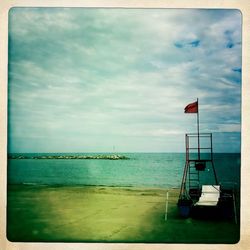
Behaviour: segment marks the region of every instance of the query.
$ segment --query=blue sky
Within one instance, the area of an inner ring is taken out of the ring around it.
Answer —
[[[184,107],[199,98],[200,122],[200,131],[213,133],[215,152],[240,152],[241,106],[241,13],[236,10],[148,9],[41,8],[12,8],[9,14],[9,85],[8,152],[108,152],[114,150],[120,152],[184,152],[184,133],[196,132],[196,114],[184,114]]]

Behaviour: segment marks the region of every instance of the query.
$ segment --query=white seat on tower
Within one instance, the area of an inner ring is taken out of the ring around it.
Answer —
[[[202,192],[200,197],[198,201],[198,202],[195,203],[194,206],[216,206],[218,203],[220,195],[220,186],[218,185],[202,185]]]

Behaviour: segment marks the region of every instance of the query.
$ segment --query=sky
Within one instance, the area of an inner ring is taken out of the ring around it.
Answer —
[[[26,152],[185,152],[185,133],[197,133],[197,114],[184,114],[184,106],[199,99],[200,133],[212,133],[214,152],[240,152],[241,124],[241,74],[242,68],[241,59],[241,13],[237,10],[172,9],[44,8],[12,8],[9,13],[9,50],[8,73],[8,152]]]

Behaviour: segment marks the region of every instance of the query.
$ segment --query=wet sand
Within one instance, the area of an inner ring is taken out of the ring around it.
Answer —
[[[70,186],[42,186],[20,185],[8,185],[7,210],[7,237],[10,241],[27,242],[112,242],[179,243],[236,243],[239,239],[239,224],[235,224],[233,220],[220,220],[211,218],[206,220],[192,218],[184,219],[179,216],[177,205],[179,190],[175,189],[150,189],[118,187]],[[167,220],[165,220],[166,200],[166,193],[169,193]]]

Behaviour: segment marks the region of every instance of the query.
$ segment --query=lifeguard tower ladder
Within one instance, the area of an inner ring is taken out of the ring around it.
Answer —
[[[186,153],[186,160],[183,175],[179,200],[189,200],[193,202],[199,199],[201,192],[201,182],[200,184],[202,174],[207,175],[207,174],[212,175],[214,184],[218,186],[218,181],[214,165],[213,156],[212,133],[190,133],[185,135]],[[208,172],[207,170],[205,174],[205,171],[208,168],[209,171],[212,167],[212,171]]]

